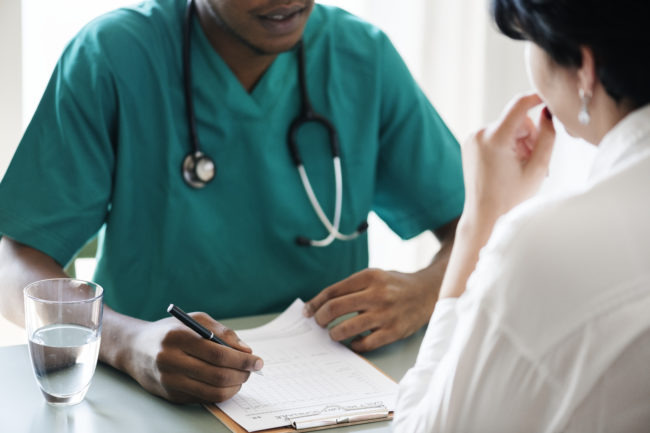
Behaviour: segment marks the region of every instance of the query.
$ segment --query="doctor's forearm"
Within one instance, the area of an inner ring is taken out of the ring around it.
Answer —
[[[23,288],[32,282],[44,279],[68,277],[61,266],[47,254],[3,236],[0,240],[0,279],[3,283],[1,290],[2,302],[0,302],[0,314],[10,321],[23,328],[25,323],[23,297]],[[125,354],[128,340],[127,336],[133,333],[137,328],[137,320],[119,315],[109,308],[105,306],[103,321],[102,343],[100,347],[100,360],[124,371],[128,371],[127,362],[128,358]]]
[[[2,281],[1,293],[0,312],[5,318],[19,326],[24,327],[24,317],[23,288],[32,282],[44,279],[67,277],[63,269],[54,259],[42,252],[17,242],[3,235],[0,241],[0,281]]]
[[[425,325],[429,320],[432,314],[440,294],[440,290],[447,268],[453,248],[457,223],[459,219],[455,219],[441,228],[435,231],[436,236],[440,242],[440,248],[428,266],[414,273],[410,274],[410,277],[414,282],[415,287],[420,287],[414,293],[419,293],[420,310],[420,314],[414,314],[411,319],[415,321],[413,331]]]
[[[437,300],[442,282],[445,275],[455,240],[455,232],[459,219],[455,219],[434,232],[440,243],[440,248],[429,265],[413,274],[416,277],[422,281],[422,284],[428,286]]]
[[[99,360],[116,368],[132,376],[136,374],[134,370],[133,355],[131,348],[134,340],[143,327],[147,322],[131,317],[120,314],[105,305],[103,316],[102,343],[100,347]]]

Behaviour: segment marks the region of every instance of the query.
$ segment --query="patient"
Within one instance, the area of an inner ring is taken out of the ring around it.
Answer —
[[[492,0],[492,12],[499,29],[511,38],[528,40],[527,57],[530,78],[538,93],[513,100],[498,123],[478,132],[462,149],[467,200],[439,298],[416,362],[401,382],[394,430],[401,432],[518,432],[650,432],[650,75],[650,2],[635,0]],[[581,188],[552,199],[537,198],[518,205],[534,194],[547,173],[554,140],[553,116],[574,136],[583,138],[599,148],[588,183]],[[529,110],[541,104],[546,105],[535,122],[528,117]]]

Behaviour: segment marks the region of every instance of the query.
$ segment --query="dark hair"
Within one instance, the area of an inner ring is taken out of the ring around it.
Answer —
[[[650,103],[650,0],[491,0],[491,12],[500,31],[513,39],[529,40],[539,46],[558,64],[565,67],[580,67],[582,63],[581,46],[589,47],[593,51],[597,76],[607,92],[614,100],[629,103],[635,108]]]

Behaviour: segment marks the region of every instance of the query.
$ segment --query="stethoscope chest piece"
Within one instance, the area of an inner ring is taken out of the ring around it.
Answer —
[[[182,170],[183,178],[188,185],[194,188],[199,189],[204,187],[208,183],[214,179],[216,174],[216,167],[213,160],[202,152],[198,151],[187,154],[183,161]]]

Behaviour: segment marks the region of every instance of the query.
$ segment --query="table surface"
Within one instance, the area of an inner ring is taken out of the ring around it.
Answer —
[[[33,375],[27,345],[0,347],[0,432],[23,433],[124,433],[132,432],[145,433],[183,432],[188,431],[218,433],[230,431],[201,405],[175,405],[148,393],[128,376],[106,365],[99,364],[88,392],[83,402],[77,405],[63,408],[50,406],[45,401]],[[420,330],[411,337],[366,354],[365,357],[398,382],[415,360],[425,330]],[[244,329],[259,326],[271,320],[276,315],[265,315],[225,320],[224,324],[234,329]],[[387,433],[391,431],[390,420],[375,423],[331,429],[339,433],[357,431],[377,433]]]

